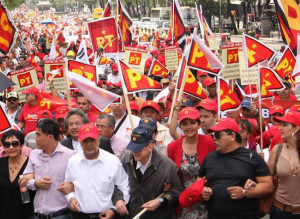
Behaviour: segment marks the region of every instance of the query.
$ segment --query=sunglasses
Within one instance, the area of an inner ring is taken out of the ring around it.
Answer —
[[[221,132],[214,132],[212,135],[212,137],[218,140],[224,135],[229,135],[233,132],[225,132],[225,134],[221,134]]]
[[[20,142],[18,141],[13,141],[11,142],[3,142],[4,149],[5,148],[9,148],[11,145],[15,148],[19,146],[20,146]]]
[[[9,97],[8,102],[14,101],[17,101],[19,99],[15,98],[10,98]]]

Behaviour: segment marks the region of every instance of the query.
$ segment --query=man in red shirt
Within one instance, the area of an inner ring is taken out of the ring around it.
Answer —
[[[30,132],[36,130],[37,118],[37,113],[39,112],[40,108],[39,102],[38,100],[38,96],[37,96],[39,92],[38,88],[34,87],[31,87],[21,93],[26,95],[26,102],[23,108],[19,117],[19,121],[18,125],[21,130],[25,127],[25,135],[26,135]]]
[[[91,108],[91,104],[90,102],[82,93],[78,92],[76,96],[76,107],[77,109],[81,109],[87,116],[90,122],[91,122],[95,123],[97,119],[97,116],[96,116],[90,112]]]

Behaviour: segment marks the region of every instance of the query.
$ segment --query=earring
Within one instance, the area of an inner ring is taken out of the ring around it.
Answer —
[[[294,138],[295,132],[292,133],[292,138]]]

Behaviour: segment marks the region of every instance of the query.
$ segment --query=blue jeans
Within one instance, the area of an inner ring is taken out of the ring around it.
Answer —
[[[300,214],[293,214],[289,212],[282,210],[274,206],[272,206],[270,213],[270,219],[300,219]]]

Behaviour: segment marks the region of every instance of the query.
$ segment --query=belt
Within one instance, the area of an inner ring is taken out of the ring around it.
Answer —
[[[289,212],[293,214],[299,214],[300,212],[300,206],[298,205],[299,206],[286,205],[282,203],[275,199],[273,201],[273,205],[278,208],[285,211]]]
[[[63,209],[65,210],[61,210],[54,213],[46,214],[48,215],[42,214],[37,213],[35,214],[37,218],[42,219],[50,219],[60,216],[64,215],[69,214],[69,209]]]
[[[77,212],[71,211],[71,215],[72,213],[73,217],[77,218],[88,219],[99,219],[99,214],[102,214],[100,213],[89,213]]]

